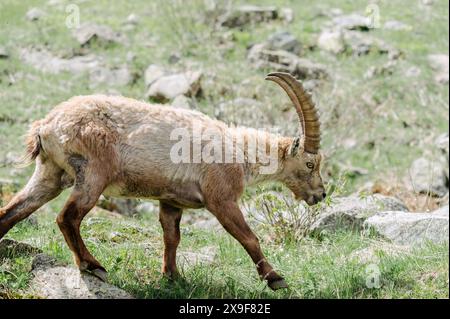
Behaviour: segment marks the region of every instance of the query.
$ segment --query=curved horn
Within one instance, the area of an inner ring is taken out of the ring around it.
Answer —
[[[300,81],[298,81],[291,75],[287,73],[275,72],[267,75],[266,79],[275,82],[283,88],[293,103],[298,115],[304,139],[304,148],[306,152],[314,154],[318,153],[320,146],[320,124],[318,114],[310,95],[305,91]]]

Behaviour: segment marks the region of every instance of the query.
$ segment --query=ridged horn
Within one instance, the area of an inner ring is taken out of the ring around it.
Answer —
[[[305,151],[312,154],[317,154],[320,147],[320,123],[318,114],[310,95],[305,91],[301,83],[294,78],[290,73],[275,72],[267,75],[265,79],[276,83],[283,88],[293,103],[299,118],[301,130],[304,137],[304,144],[303,146]]]

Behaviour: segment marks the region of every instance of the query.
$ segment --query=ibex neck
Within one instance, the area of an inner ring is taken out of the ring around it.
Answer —
[[[287,150],[293,139],[289,137],[285,137],[263,131],[246,128],[235,128],[233,131],[235,139],[241,141],[241,143],[237,143],[239,151],[243,154],[243,164],[245,176],[245,181],[246,185],[253,185],[264,182],[271,181],[279,181],[283,168]]]

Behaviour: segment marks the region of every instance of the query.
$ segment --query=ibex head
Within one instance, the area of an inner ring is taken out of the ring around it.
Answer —
[[[320,145],[320,124],[318,115],[314,104],[309,94],[304,89],[301,83],[288,73],[277,73],[269,73],[266,79],[275,82],[281,86],[288,95],[294,105],[297,112],[300,124],[300,129],[299,136],[294,138],[292,142],[286,150],[283,161],[283,170],[281,174],[281,180],[294,194],[297,200],[303,200],[309,205],[315,205],[326,197],[325,190],[320,172],[321,162],[322,156],[319,151]]]

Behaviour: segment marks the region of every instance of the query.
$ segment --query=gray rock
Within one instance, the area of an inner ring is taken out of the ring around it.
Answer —
[[[192,103],[191,99],[183,95],[180,95],[176,97],[175,98],[171,103],[171,105],[177,108],[190,109],[192,108]]]
[[[431,67],[435,72],[435,81],[442,84],[448,84],[449,82],[449,55],[447,54],[430,54],[432,55],[428,55],[428,60]]]
[[[279,16],[278,9],[274,6],[262,6],[244,5],[236,8],[225,14],[221,19],[220,25],[231,28],[242,27],[246,25],[258,23],[266,22],[277,19]]]
[[[447,206],[431,213],[409,213],[394,211],[388,211],[379,213],[369,218],[365,221],[364,226],[367,231],[373,231],[397,244],[414,246],[423,244],[428,241],[436,243],[448,242],[449,238],[449,208]]]
[[[127,66],[123,66],[118,68],[112,69],[101,67],[91,70],[89,74],[90,86],[91,88],[95,88],[98,84],[105,84],[113,85],[122,86],[132,83],[133,79],[132,75]]]
[[[294,35],[289,32],[284,31],[278,32],[273,34],[269,36],[266,42],[265,49],[270,50],[282,50],[296,54],[300,54],[301,48],[301,44]]]
[[[46,73],[57,74],[63,72],[68,72],[76,75],[89,74],[90,86],[91,88],[95,88],[98,84],[105,83],[112,85],[122,86],[131,83],[133,78],[129,69],[125,66],[111,69],[105,66],[103,59],[92,54],[81,56],[76,56],[69,59],[61,58],[54,55],[50,52],[45,50],[37,50],[23,49],[21,52],[21,59],[26,63],[31,65],[36,69]]]
[[[443,154],[449,156],[449,133],[447,132],[438,136],[435,141],[435,145],[440,149]]]
[[[250,63],[256,68],[290,73],[300,79],[323,79],[328,77],[325,66],[311,61],[307,59],[298,57],[298,56],[289,52],[281,50],[274,51],[265,49],[263,44],[257,44],[250,49],[247,57]]]
[[[9,58],[9,54],[6,48],[2,46],[0,46],[0,59],[5,59]]]
[[[375,242],[369,246],[352,252],[348,258],[356,260],[362,264],[378,264],[380,261],[379,255],[395,257],[404,255],[408,254],[411,250],[409,246],[392,244],[387,242],[382,241],[380,242]]]
[[[42,10],[38,8],[32,8],[28,10],[26,14],[26,19],[30,21],[36,21],[40,19],[46,15],[46,13]]]
[[[355,13],[351,13],[353,14],[345,15],[340,16],[342,15],[337,16],[332,19],[333,24],[336,29],[358,30],[359,31],[368,31],[371,27],[369,18]]]
[[[366,197],[361,197],[356,195],[352,195],[348,197],[337,198],[333,204],[329,207],[326,207],[323,212],[321,212],[316,220],[311,227],[311,231],[319,233],[323,231],[335,231],[339,229],[362,229],[364,221],[371,216],[381,211],[391,210],[402,211],[408,211],[407,207],[398,199],[378,194],[374,194]]]
[[[166,71],[162,68],[154,64],[150,64],[145,71],[144,78],[145,84],[147,88],[157,80],[162,77],[166,74]]]
[[[79,43],[83,46],[91,44],[95,40],[105,44],[116,43],[120,43],[122,44],[126,42],[125,36],[118,32],[114,32],[110,27],[102,25],[98,25],[93,23],[85,23],[78,28],[74,31],[73,35]]]
[[[137,213],[141,214],[148,213],[154,213],[159,211],[159,206],[152,202],[143,202],[139,204],[138,204],[135,209]]]
[[[344,31],[343,34],[345,44],[347,48],[349,48],[354,55],[359,56],[369,54],[370,52],[374,52],[380,54],[388,54],[389,59],[393,60],[398,58],[401,54],[401,52],[385,42],[381,40],[363,33],[355,31]]]
[[[180,95],[193,96],[197,96],[201,91],[201,82],[202,72],[198,71],[187,71],[187,72],[169,75],[161,77],[151,84],[149,89],[146,95],[147,98],[151,98],[157,101],[163,102],[165,101],[172,100],[176,97]]]
[[[326,30],[321,33],[318,39],[318,47],[323,50],[336,54],[342,53],[345,49],[345,45],[342,32],[339,30],[332,31]]]
[[[60,58],[45,50],[37,50],[23,49],[21,52],[21,59],[28,64],[41,71],[48,73],[56,74],[65,71],[75,74],[79,74],[87,72],[92,69],[99,68],[101,63],[99,58],[93,55],[78,56],[68,59]]]
[[[101,196],[97,204],[97,206],[112,212],[127,216],[132,216],[136,214],[136,208],[139,204],[139,201],[135,199],[112,198],[108,198]]]
[[[399,31],[408,31],[412,30],[412,28],[411,26],[399,21],[395,20],[389,20],[391,21],[386,21],[383,26],[384,29]]]
[[[30,284],[30,292],[41,298],[52,299],[132,299],[133,297],[128,293],[116,287],[102,281],[96,277],[85,273],[81,273],[78,269],[68,266],[57,265],[56,262],[47,256],[38,255],[33,262],[33,271],[32,269],[33,278]]]
[[[293,22],[295,17],[293,9],[286,7],[279,9],[279,14],[280,18],[286,22],[286,23],[290,23]]]
[[[413,187],[416,192],[428,194],[434,196],[443,197],[448,191],[449,187],[447,163],[438,159],[428,159],[423,157],[415,160],[412,164],[409,171]]]

